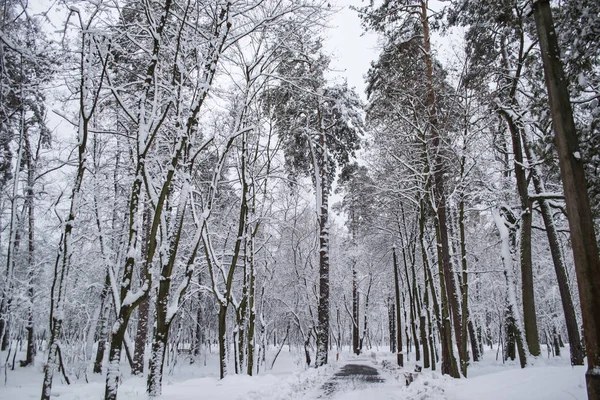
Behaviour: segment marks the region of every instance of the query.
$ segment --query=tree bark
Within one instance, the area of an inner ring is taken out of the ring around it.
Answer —
[[[440,309],[431,273],[429,260],[425,243],[425,212],[426,202],[421,199],[419,211],[419,240],[421,251],[424,274],[424,284],[425,288],[424,297],[424,306],[427,314],[428,328],[428,340],[430,347],[430,358],[432,371],[436,369],[436,356],[433,332],[433,326],[429,304],[429,298],[428,291],[430,288],[434,312],[438,330],[441,334],[442,331],[440,319]]]
[[[392,250],[393,262],[394,274],[395,294],[396,322],[397,320],[396,327],[397,361],[397,364],[402,367],[404,364],[403,353],[402,340],[401,317],[400,290],[398,265],[396,253],[396,249],[395,246]]]
[[[100,295],[101,310],[100,315],[100,332],[96,355],[92,373],[102,374],[102,366],[108,333],[108,321],[110,313],[110,308],[111,300],[108,296],[111,290],[110,287],[110,278],[107,272],[105,279],[104,287]]]
[[[249,296],[248,310],[249,314],[247,344],[247,374],[251,376],[253,375],[254,358],[255,358],[254,349],[256,316],[255,305],[255,286],[256,274],[254,264],[255,260],[254,255],[254,237],[251,237],[249,241],[250,245],[250,257],[249,262],[250,268],[249,279],[250,281],[248,297]]]
[[[583,365],[584,359],[584,352],[582,346],[577,320],[568,281],[564,259],[561,250],[560,241],[550,206],[547,199],[541,198],[535,200],[539,204],[547,235],[551,254],[557,278],[557,283],[559,288],[570,346],[571,365]],[[546,189],[539,170],[537,166],[537,160],[525,135],[522,131],[524,148],[530,165],[532,166],[531,173],[534,188],[537,194],[545,193]]]
[[[431,52],[427,11],[427,1],[421,0],[421,21],[423,28],[423,37],[428,91],[429,123],[432,142],[431,149],[435,154],[433,174],[434,203],[436,214],[434,219],[436,224],[438,251],[438,258],[440,277],[440,285],[442,300],[442,342],[446,342],[442,347],[442,373],[451,375],[456,378],[460,378],[453,352],[452,337],[452,325],[449,318],[454,322],[455,336],[458,347],[462,349],[461,322],[454,276],[450,263],[450,256],[446,207],[446,200],[444,188],[444,162],[440,152],[441,140],[438,130],[438,123],[436,113],[436,107],[435,92],[433,84],[433,66]]]
[[[535,298],[534,293],[531,248],[532,216],[528,193],[528,185],[523,157],[520,130],[517,124],[509,114],[502,110],[500,112],[504,117],[508,124],[512,142],[514,162],[514,169],[516,181],[521,207],[520,250],[521,279],[523,310],[523,318],[526,341],[531,355],[536,356],[540,355],[539,337],[535,307]]]
[[[328,197],[329,193],[328,176],[328,155],[326,134],[322,125],[320,134],[321,148],[319,152],[320,156],[320,169],[319,173],[321,197],[319,216],[319,293],[318,316],[318,325],[316,338],[317,346],[317,352],[315,358],[315,366],[318,367],[327,363],[329,332],[329,247],[328,220]],[[323,125],[322,116],[321,123]]]
[[[359,301],[358,286],[356,266],[356,261],[351,261],[353,262],[352,271],[352,302],[353,300],[352,315],[353,320],[352,323],[352,339],[353,351],[356,355],[360,355],[359,336]]]
[[[143,299],[138,308],[138,322],[135,340],[135,344],[132,369],[131,372],[134,375],[143,375],[144,367],[145,352],[148,330],[150,303],[150,299],[148,296]],[[147,202],[144,209],[143,216],[143,227],[142,234],[141,255],[142,259],[146,259],[148,255],[149,237],[151,226],[150,204]],[[145,277],[148,272],[144,263],[140,275]]]
[[[34,191],[33,187],[35,182],[35,161],[27,131],[25,131],[24,140],[25,138],[25,162],[27,166],[27,180],[26,197],[24,206],[27,210],[28,224],[28,257],[27,262],[28,268],[27,272],[28,282],[27,298],[28,296],[27,315],[27,324],[26,328],[27,334],[27,345],[26,358],[22,366],[33,365],[36,351],[34,335],[34,291],[35,269],[34,265],[35,257],[35,228],[34,205]]]
[[[587,190],[587,185],[567,87],[567,83],[560,58],[560,53],[549,1],[539,0],[533,3],[533,8],[540,46],[559,159],[559,163],[564,190],[581,305],[584,329],[584,335],[588,364],[586,375],[588,398],[593,399],[600,398],[600,312],[600,261]]]
[[[390,353],[396,353],[397,350],[396,345],[396,336],[395,303],[392,298],[388,298],[388,314],[389,326],[390,348]]]

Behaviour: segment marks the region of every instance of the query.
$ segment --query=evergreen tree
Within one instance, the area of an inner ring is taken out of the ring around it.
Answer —
[[[322,40],[309,37],[311,32],[291,32],[292,36],[287,36],[288,44],[279,55],[281,62],[277,72],[280,81],[278,85],[267,92],[267,106],[274,119],[277,132],[281,136],[288,170],[293,181],[297,175],[311,175],[315,189],[319,235],[319,290],[318,325],[316,334],[317,352],[315,363],[317,367],[327,363],[327,357],[329,334],[329,299],[330,295],[329,280],[329,249],[328,198],[336,167],[346,165],[359,147],[359,137],[362,127],[360,111],[360,103],[355,93],[344,84],[327,85],[324,75],[330,60],[321,52]]]

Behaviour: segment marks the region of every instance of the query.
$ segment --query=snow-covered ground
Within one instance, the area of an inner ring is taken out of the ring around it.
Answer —
[[[366,386],[349,384],[340,388],[328,398],[336,400],[389,400],[393,399],[420,400],[533,400],[586,399],[584,367],[570,367],[566,348],[565,356],[552,358],[541,357],[532,361],[526,369],[520,369],[517,363],[503,363],[495,360],[495,352],[487,352],[483,361],[470,366],[468,379],[455,380],[430,371],[422,372],[410,386],[405,386],[404,373],[414,369],[414,362],[409,361],[404,369],[393,368],[394,356],[387,352],[366,352],[358,362],[366,363],[377,368],[385,382]],[[273,369],[253,377],[233,374],[219,381],[216,354],[210,354],[203,360],[192,365],[181,361],[173,367],[165,367],[165,373],[162,400],[223,400],[248,399],[252,400],[317,399],[324,394],[321,388],[341,366],[347,363],[357,362],[355,357],[347,352],[341,354],[338,361],[334,352],[330,356],[330,366],[318,369],[305,369],[302,365],[302,354],[283,350]],[[20,400],[39,399],[42,379],[42,362],[39,358],[36,366],[30,368],[0,369],[0,399]],[[98,400],[103,397],[104,381],[102,376],[90,374],[78,378],[71,376],[72,384],[67,386],[57,377],[52,394],[61,400]],[[119,390],[119,398],[130,400],[146,399],[144,378],[130,377],[126,371]]]

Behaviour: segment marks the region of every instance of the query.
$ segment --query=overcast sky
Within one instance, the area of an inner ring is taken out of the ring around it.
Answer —
[[[334,70],[331,76],[346,77],[350,86],[355,87],[362,98],[366,101],[364,77],[370,66],[371,61],[375,60],[378,54],[377,35],[373,33],[364,33],[357,12],[350,10],[349,6],[361,7],[368,4],[368,0],[331,0],[332,5],[342,9],[332,17],[330,29],[325,33],[325,49],[334,55],[331,66]],[[445,65],[456,58],[456,53],[460,47],[462,33],[461,29],[453,28],[449,33],[443,36],[438,32],[432,32],[432,51],[435,57]],[[444,1],[430,0],[429,5],[430,10],[440,11],[444,5]]]
[[[378,53],[376,35],[372,33],[365,34],[361,26],[359,17],[356,12],[349,9],[349,5],[360,7],[367,3],[363,0],[336,0],[331,2],[342,9],[332,18],[331,26],[326,35],[325,46],[327,50],[333,54],[331,66],[334,71],[333,75],[347,78],[349,86],[356,87],[358,93],[365,99],[364,90],[365,86],[364,77],[371,63]]]

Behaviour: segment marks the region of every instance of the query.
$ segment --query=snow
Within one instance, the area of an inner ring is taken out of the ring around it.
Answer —
[[[515,369],[479,376],[458,382],[447,391],[449,400],[478,400],[484,398],[488,400],[520,400],[541,399],[550,400],[573,399],[586,399],[585,384],[585,367],[543,366],[522,369]]]
[[[322,386],[346,363],[359,363],[375,367],[385,381],[381,383],[364,383],[357,380],[350,380],[327,398],[335,400],[389,400],[393,399],[416,400],[527,400],[537,399],[552,400],[567,399],[586,400],[585,366],[571,367],[569,357],[537,358],[524,369],[519,368],[518,362],[502,362],[495,359],[495,349],[488,349],[483,361],[470,364],[468,379],[453,379],[428,370],[419,374],[409,386],[405,385],[404,372],[414,371],[414,350],[408,355],[411,359],[403,369],[394,365],[395,356],[389,352],[370,352],[370,357],[357,358],[345,348],[337,361],[335,351],[329,354],[330,364],[317,369],[304,367],[302,351],[284,346],[272,370],[253,376],[230,374],[222,380],[218,379],[218,356],[215,348],[212,353],[204,354],[192,365],[183,356],[175,366],[165,366],[161,400],[196,400],[201,393],[203,399],[220,400],[235,400],[240,399],[263,400],[315,400],[323,397]],[[35,366],[7,371],[7,384],[0,386],[0,399],[39,399],[43,375],[42,366],[43,356],[39,355]],[[102,399],[106,376],[89,373],[87,377],[89,384],[83,376],[69,385],[57,381],[63,377],[57,373],[52,391],[54,397],[67,400]],[[146,400],[146,378],[129,376],[127,362],[123,361],[120,370],[122,381],[119,385],[119,399]],[[267,366],[278,349],[272,346],[267,353]],[[565,349],[564,354],[570,353]]]

